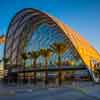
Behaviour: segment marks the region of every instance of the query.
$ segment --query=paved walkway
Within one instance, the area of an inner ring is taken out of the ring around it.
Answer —
[[[100,100],[100,85],[94,85],[94,84],[90,82],[91,83],[84,82],[80,83],[78,82],[74,82],[70,84],[65,85],[67,84],[62,85],[64,86],[52,88],[52,85],[50,89],[50,85],[48,89],[48,87],[43,88],[45,87],[40,88],[42,87],[21,87],[23,88],[15,87],[8,87],[10,88],[5,87],[1,87],[0,90],[0,100]]]
[[[73,83],[75,84],[77,85],[73,85],[74,88],[76,88],[82,92],[93,97],[96,97],[100,99],[100,84],[90,83],[80,83],[82,84],[78,83],[76,84],[77,83]]]

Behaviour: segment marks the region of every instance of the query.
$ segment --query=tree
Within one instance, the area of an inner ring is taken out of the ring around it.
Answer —
[[[61,85],[61,79],[62,81],[61,77],[62,78],[61,65],[62,61],[61,60],[62,55],[65,53],[68,48],[68,45],[64,43],[52,43],[54,44],[50,45],[51,49],[55,54],[56,52],[56,54],[58,57],[58,65],[60,70],[58,74],[59,78],[59,85]]]
[[[41,57],[42,55],[45,59],[45,70],[46,68],[45,75],[45,84],[48,84],[48,70],[47,72],[48,68],[48,61],[50,58],[52,54],[52,52],[49,48],[45,49],[47,48],[44,48],[40,49],[40,51]]]
[[[8,64],[10,60],[8,57],[3,57],[1,61],[2,62],[3,62],[4,67],[7,67],[8,69]]]
[[[3,60],[4,64],[8,64],[9,60],[9,58],[3,57],[2,62]]]
[[[25,52],[21,54],[22,60],[23,58],[23,64],[25,68],[26,65],[26,60],[28,59],[27,52],[26,54]]]
[[[31,59],[33,59],[33,64],[32,65],[34,69],[36,69],[37,59],[39,58],[40,54],[40,52],[38,51],[34,51],[27,53],[29,54]],[[36,78],[36,72],[34,72],[34,83],[35,85],[37,81]]]
[[[24,80],[22,81],[25,81],[25,73],[26,61],[28,58],[27,53],[23,52],[25,53],[22,53],[21,55],[23,62],[24,74]]]
[[[1,58],[0,60],[0,64],[2,62]]]

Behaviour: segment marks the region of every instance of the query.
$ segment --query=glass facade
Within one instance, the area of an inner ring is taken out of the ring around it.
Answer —
[[[20,12],[20,13],[16,15],[10,24],[7,35],[7,40],[6,40],[4,56],[9,59],[9,65],[16,65],[16,67],[18,67],[17,65],[23,65],[22,53],[26,53],[34,51],[40,51],[41,48],[46,48],[44,49],[51,48],[51,45],[55,43],[62,43],[67,44],[65,45],[69,47],[67,49],[64,53],[61,58],[62,63],[63,67],[73,66],[80,67],[81,65],[85,65],[84,61],[83,60],[70,39],[55,21],[50,17],[48,15],[36,10],[30,9],[28,9],[28,10]],[[48,61],[48,68],[54,67],[57,67],[57,63],[58,59],[57,56],[59,56],[55,53],[54,52]],[[45,62],[43,57],[41,56],[38,57],[36,65],[37,65],[37,68],[43,66],[44,66]],[[28,69],[32,68],[32,59],[27,59],[26,61],[25,59],[26,69]],[[27,73],[29,72],[25,73],[25,77],[29,78],[33,78],[34,73],[33,72]],[[18,76],[19,79],[22,79],[24,75],[23,73],[19,73]],[[44,74],[38,73],[36,74],[39,76],[43,75]],[[51,74],[56,74],[57,72],[53,73]],[[21,70],[20,66],[19,68],[19,69]]]

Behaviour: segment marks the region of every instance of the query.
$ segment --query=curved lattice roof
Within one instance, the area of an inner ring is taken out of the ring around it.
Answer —
[[[76,32],[67,25],[66,25],[59,20],[54,17],[51,18],[60,26],[60,27],[70,39],[75,47],[77,51],[80,55],[83,60],[87,66],[91,66],[91,63],[94,62],[100,62],[100,55],[94,47],[85,39],[77,32]]]
[[[29,9],[31,8],[22,10],[15,15],[10,24],[8,30],[6,37],[5,49],[4,54],[5,58],[7,55],[12,60],[17,59],[18,61],[19,55],[20,53],[18,52],[21,52],[22,47],[20,47],[21,43],[21,40],[23,40],[23,36],[25,38],[24,36],[29,37],[31,37],[31,33],[33,31],[42,23],[46,23],[50,25],[52,28],[56,27],[58,31],[61,31],[68,39],[72,44],[74,48],[80,56],[82,60],[88,67],[89,69],[90,67],[92,62],[100,62],[100,55],[89,43],[89,42],[84,39],[80,34],[76,32],[72,29],[63,23],[59,20],[54,17],[48,15],[42,12],[35,9]],[[32,27],[31,31],[28,32],[29,35],[30,33],[30,35],[27,36],[27,35],[24,30],[25,30],[26,26],[28,27],[28,25]],[[16,45],[15,43],[16,41]],[[14,62],[13,60],[12,62]]]

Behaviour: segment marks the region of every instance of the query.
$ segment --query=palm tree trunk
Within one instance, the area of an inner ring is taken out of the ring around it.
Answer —
[[[60,86],[62,83],[62,78],[61,65],[61,55],[58,55],[58,66],[59,68],[58,79],[59,77],[58,82]]]
[[[37,82],[36,75],[37,75],[35,70],[34,72],[34,84],[38,83]],[[36,59],[34,59],[33,63],[34,71],[36,68]]]
[[[48,83],[48,70],[47,72],[48,68],[48,60],[49,59],[45,58],[45,70],[46,68],[45,75],[45,85],[49,84]]]
[[[25,66],[26,64],[24,59],[24,73],[23,77],[24,75],[23,83],[25,83]]]

